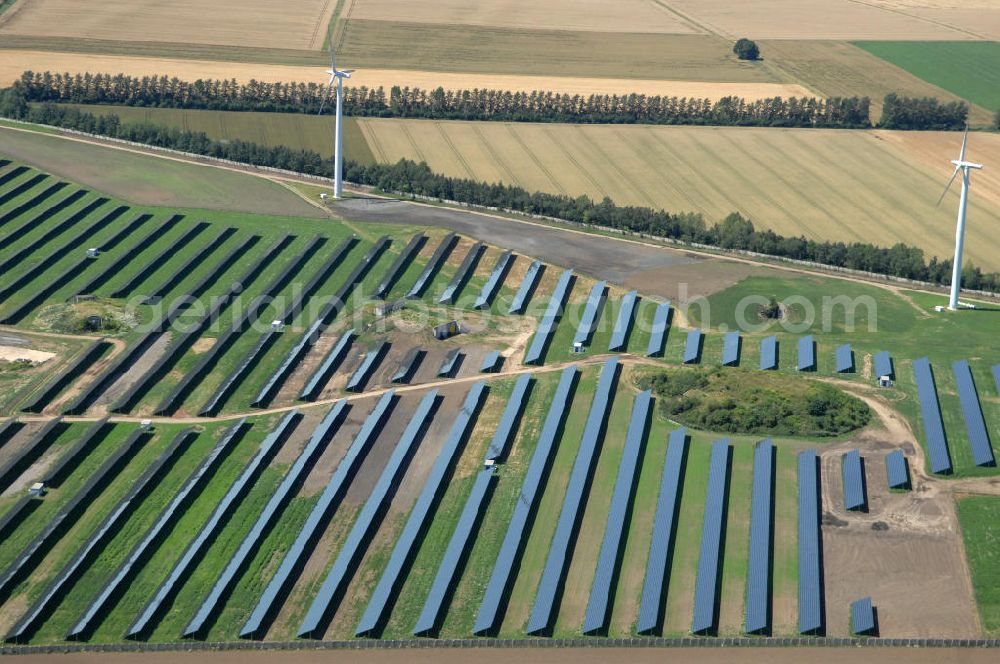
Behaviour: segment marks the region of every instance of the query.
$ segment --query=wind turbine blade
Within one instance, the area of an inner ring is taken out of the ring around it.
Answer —
[[[969,128],[967,123],[964,134],[959,161],[965,161],[966,150],[967,144],[968,134]]]
[[[941,195],[936,204],[936,207],[940,205],[955,179],[959,173],[960,167],[956,167],[944,190]]]

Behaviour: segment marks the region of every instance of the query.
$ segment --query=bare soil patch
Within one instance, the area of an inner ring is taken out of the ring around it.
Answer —
[[[27,360],[34,364],[41,363],[46,361],[56,356],[54,353],[20,347],[0,345],[0,361],[8,361],[12,362],[20,360]]]
[[[113,404],[153,366],[166,351],[169,345],[172,334],[168,333],[163,335],[119,378],[94,401],[90,409],[102,414],[107,411],[108,406]]]

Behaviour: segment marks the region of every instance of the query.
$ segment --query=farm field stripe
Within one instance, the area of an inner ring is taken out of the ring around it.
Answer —
[[[286,474],[237,550],[230,558],[224,570],[216,579],[208,595],[183,631],[182,636],[188,638],[196,637],[204,632],[208,624],[228,595],[245,566],[282,513],[288,502],[310,468],[340,426],[349,407],[346,401],[340,400],[333,405],[313,432],[307,443]]]
[[[208,547],[218,534],[220,528],[229,518],[236,507],[244,498],[250,485],[255,481],[266,464],[283,444],[301,416],[295,409],[288,413],[262,441],[255,456],[248,461],[240,475],[231,485],[199,532],[189,544],[166,578],[126,632],[125,637],[131,639],[141,638],[152,629],[152,623],[171,600],[179,588],[185,581]]]
[[[249,427],[245,417],[226,430],[217,444],[195,469],[171,501],[159,514],[155,522],[145,533],[142,540],[132,549],[125,560],[91,602],[66,635],[67,640],[88,638],[104,613],[107,605],[112,604],[122,588],[142,566],[147,553],[159,544],[160,534],[171,528],[186,506],[203,488],[221,461]]]
[[[169,463],[197,434],[189,428],[177,434],[164,452],[143,474],[132,487],[130,491],[105,518],[70,561],[46,588],[42,596],[18,622],[4,639],[9,642],[17,642],[29,638],[40,622],[58,603],[65,595],[83,570],[119,530],[123,523],[145,498],[158,482]]]

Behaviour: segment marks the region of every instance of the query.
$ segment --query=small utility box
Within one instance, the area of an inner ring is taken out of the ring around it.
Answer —
[[[36,482],[30,486],[28,492],[30,496],[41,497],[45,495],[46,491],[44,484],[41,482]]]
[[[437,326],[433,328],[433,334],[437,340],[444,340],[454,336],[461,332],[461,328],[458,321],[454,320]]]
[[[884,375],[879,377],[879,382],[878,380],[879,387],[886,388],[893,386],[893,381],[890,376]]]
[[[573,345],[573,350],[572,348],[574,354],[585,353],[585,348],[582,342],[574,342]]]
[[[140,428],[143,430],[147,431],[151,429],[152,427],[152,421],[148,419],[145,419],[140,422]]]
[[[100,254],[100,250],[97,248],[88,248],[86,251],[86,256],[89,258],[97,258]]]
[[[942,313],[945,311],[945,307],[940,305],[936,305],[934,308],[935,312]]]
[[[271,324],[272,331],[278,332],[282,332],[285,328],[283,321],[279,320],[274,320]]]

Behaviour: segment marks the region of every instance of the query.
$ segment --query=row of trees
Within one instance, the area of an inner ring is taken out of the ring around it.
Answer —
[[[588,198],[527,191],[520,187],[448,177],[433,172],[426,164],[403,160],[393,165],[345,163],[346,180],[391,191],[548,216],[623,231],[807,261],[947,285],[951,275],[951,260],[926,259],[921,249],[900,243],[888,249],[870,244],[821,241],[780,235],[772,231],[757,229],[751,221],[734,212],[719,223],[708,225],[699,213],[673,213],[644,207],[619,206],[607,198],[597,203]],[[328,177],[333,175],[333,163],[314,152],[280,147],[269,147],[243,141],[218,142],[198,133],[147,124],[122,123],[116,115],[98,116],[77,109],[51,104],[31,106],[15,87],[0,95],[0,115],[256,165],[268,166]],[[965,287],[1000,292],[1000,273],[985,273],[970,265],[964,271]]]
[[[548,122],[674,124],[856,128],[869,127],[870,100],[866,97],[801,98],[750,100],[732,96],[715,101],[705,98],[641,95],[572,95],[546,91],[518,92],[484,89],[463,90],[425,89],[395,86],[388,90],[358,86],[344,89],[345,113],[358,116]],[[29,101],[225,110],[316,113],[326,93],[326,87],[313,83],[267,83],[252,81],[243,85],[234,80],[198,80],[190,82],[164,76],[133,77],[120,74],[70,74],[25,71],[18,82]]]
[[[970,107],[964,102],[958,101],[943,103],[932,97],[901,97],[894,93],[889,93],[885,98],[879,126],[888,129],[917,130],[960,130],[966,126]]]

